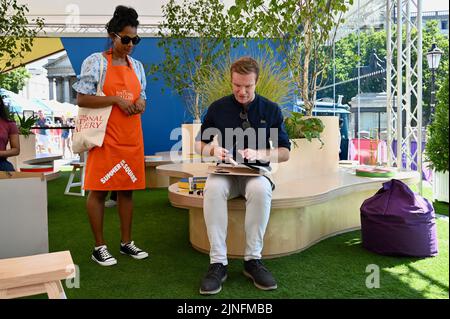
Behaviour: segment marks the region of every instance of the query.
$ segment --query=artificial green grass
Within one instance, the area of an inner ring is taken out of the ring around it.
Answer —
[[[427,183],[423,182],[422,185],[422,196],[426,198],[431,202],[432,202],[436,213],[442,215],[449,216],[449,204],[444,202],[434,201],[433,200],[432,188],[429,184],[428,186]],[[412,185],[411,188],[414,192],[419,193],[418,188],[416,185]]]
[[[449,204],[444,202],[434,201],[433,204],[436,213],[447,216],[448,218],[449,214]]]
[[[119,254],[120,231],[118,215],[115,208],[105,209],[104,228],[105,238],[111,252],[118,260],[118,264],[111,267],[101,267],[89,259],[94,244],[85,208],[85,198],[63,195],[69,173],[63,173],[59,179],[48,182],[48,202],[50,251],[70,250],[74,263],[79,266],[80,288],[64,288],[68,298],[278,298],[449,298],[449,263],[448,248],[449,228],[448,219],[438,219],[439,255],[432,258],[402,258],[381,256],[362,249],[359,230],[327,239],[302,252],[288,256],[264,261],[277,279],[279,288],[274,291],[261,291],[254,287],[252,282],[242,275],[242,260],[230,260],[228,278],[219,295],[204,297],[198,294],[199,283],[209,264],[209,257],[193,249],[189,242],[187,210],[173,208],[167,198],[167,189],[134,192],[134,212],[133,237],[138,246],[150,252],[150,258],[143,260],[135,260]],[[366,284],[366,267],[372,264],[378,265],[380,269],[380,288],[367,289]]]

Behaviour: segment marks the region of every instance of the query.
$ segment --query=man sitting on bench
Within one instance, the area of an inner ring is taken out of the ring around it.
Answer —
[[[284,127],[282,112],[277,104],[254,93],[259,73],[259,67],[256,61],[249,57],[243,57],[234,62],[231,67],[232,95],[226,96],[211,104],[204,119],[196,144],[196,151],[205,156],[214,156],[223,161],[240,161],[246,163],[254,163],[283,162],[289,160],[290,143]],[[209,268],[201,283],[200,294],[215,294],[220,292],[222,284],[227,278],[227,252],[226,243],[228,215],[227,210],[227,200],[242,195],[246,200],[246,211],[245,222],[246,244],[244,263],[244,274],[253,280],[256,287],[265,290],[277,289],[277,282],[261,261],[261,254],[263,247],[263,240],[270,213],[272,193],[274,186],[270,176],[229,176],[210,174],[207,180],[204,193],[204,215],[210,246],[210,263]],[[211,143],[217,134],[219,146]]]

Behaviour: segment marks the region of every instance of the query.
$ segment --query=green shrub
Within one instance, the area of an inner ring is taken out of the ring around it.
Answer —
[[[318,117],[310,118],[304,118],[303,119],[304,115],[298,112],[291,112],[289,117],[285,118],[284,122],[287,133],[290,139],[306,138],[307,140],[311,142],[313,138],[317,138],[321,143],[321,149],[324,144],[321,138],[321,134],[324,129],[324,125],[322,121]]]
[[[428,128],[428,137],[425,151],[426,161],[430,163],[430,167],[439,172],[444,172],[449,170],[449,91],[449,81],[448,77],[438,92],[437,96],[438,102],[435,109],[434,120]]]
[[[31,129],[37,122],[39,118],[36,116],[31,116],[26,118],[25,115],[20,116],[17,112],[16,114],[18,123],[18,126],[19,134],[24,136],[27,137],[31,134],[32,134]]]
[[[256,93],[282,106],[292,97],[292,83],[287,72],[281,67],[276,64],[266,55],[255,58],[259,65],[260,69],[259,78],[256,87]],[[210,68],[209,71],[205,72],[202,77],[201,93],[203,102],[208,106],[215,101],[225,96],[232,94],[231,75],[230,73],[231,61],[226,61],[215,67]]]

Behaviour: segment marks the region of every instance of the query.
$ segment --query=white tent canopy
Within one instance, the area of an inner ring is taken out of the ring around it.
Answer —
[[[5,89],[0,89],[0,93],[4,98],[5,102],[9,107],[11,112],[16,112],[20,114],[25,111],[32,111],[36,114],[41,109],[45,115],[52,116],[52,111],[46,104],[44,105],[35,100],[37,99],[31,100],[27,99],[13,92],[9,91]]]
[[[9,107],[11,112],[16,112],[20,114],[25,111],[32,111],[36,114],[40,109],[46,116],[55,117],[59,117],[64,116],[67,118],[71,118],[75,117],[78,113],[78,106],[67,102],[61,103],[55,100],[44,100],[36,98],[31,99],[27,99],[17,94],[10,91],[4,89],[0,89],[0,94],[4,97],[5,103]]]

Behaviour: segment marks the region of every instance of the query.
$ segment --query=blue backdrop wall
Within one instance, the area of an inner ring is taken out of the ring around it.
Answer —
[[[145,149],[145,154],[148,155],[161,151],[168,151],[176,143],[181,140],[181,136],[178,136],[178,140],[170,140],[170,134],[173,129],[179,127],[184,123],[192,123],[192,117],[186,112],[181,98],[169,88],[164,85],[163,80],[153,81],[147,76],[147,85],[146,89],[147,99],[147,107],[145,112],[142,116],[142,121]],[[108,41],[106,37],[104,38],[61,38],[62,42],[70,60],[73,68],[78,76],[80,73],[82,61],[91,54],[95,52],[105,51],[108,47]],[[163,50],[159,48],[157,44],[160,38],[143,38],[141,42],[136,46],[132,56],[142,62],[146,66],[162,61],[164,57]],[[257,42],[253,42],[246,47],[241,46],[233,50],[232,56],[253,55],[259,51],[257,47]],[[164,86],[164,92],[160,91]]]
[[[192,121],[189,116],[185,111],[181,99],[168,88],[162,94],[161,90],[164,85],[163,81],[151,81],[147,76],[147,85],[146,89],[147,99],[147,107],[145,112],[142,116],[142,123],[144,138],[145,150],[145,154],[149,155],[161,151],[168,151],[177,141],[170,141],[170,133],[173,128],[180,127],[182,123]],[[103,51],[107,49],[107,40],[104,38],[61,38],[62,41],[72,65],[72,66],[78,76],[80,74],[81,64],[86,57],[95,52]],[[153,63],[157,63],[163,59],[163,52],[157,47],[158,38],[144,38],[136,48],[132,55],[135,58],[141,61],[145,66]]]

